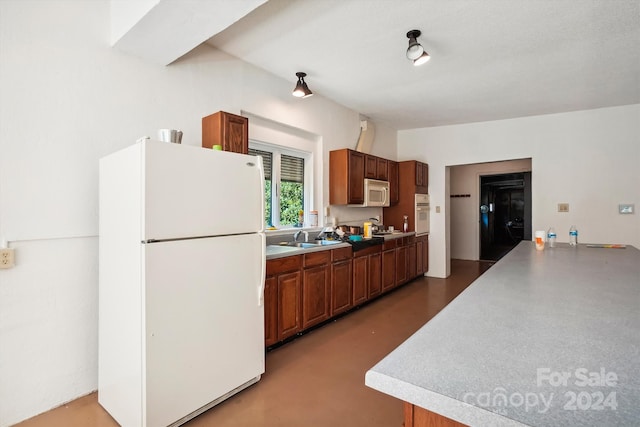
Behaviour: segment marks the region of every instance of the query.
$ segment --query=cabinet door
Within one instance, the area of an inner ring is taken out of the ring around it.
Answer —
[[[377,158],[376,161],[376,179],[386,181],[388,181],[389,177],[388,176],[388,161],[385,159],[381,158]]]
[[[226,151],[230,151],[238,153],[247,154],[248,152],[248,118],[226,113],[223,117],[224,124],[223,127],[223,149]]]
[[[349,178],[348,183],[348,204],[360,204],[364,203],[364,182],[365,154],[349,150],[348,174]]]
[[[308,268],[303,270],[302,309],[302,330],[306,329],[329,318],[329,303],[330,269],[329,265],[317,266],[319,267]]]
[[[221,145],[223,150],[247,154],[248,152],[248,118],[221,111],[202,118],[202,146],[206,148],[211,148],[215,145]]]
[[[265,281],[264,298],[265,333],[265,346],[270,346],[277,342],[278,337],[277,336],[278,327],[277,320],[277,281],[276,277],[267,277]]]
[[[422,175],[423,181],[422,186],[424,187],[428,187],[428,164],[426,164],[422,163]]]
[[[398,163],[394,161],[388,161],[387,168],[388,166],[388,177],[390,188],[390,205],[396,205],[399,201],[399,174]]]
[[[352,266],[350,258],[349,260],[333,263],[332,267],[331,284],[331,317],[347,310],[352,306],[351,302],[352,280]]]
[[[377,179],[377,157],[369,155],[365,155],[365,164],[364,177],[367,178],[373,179]]]
[[[373,298],[381,293],[382,273],[382,257],[381,253],[377,253],[369,255],[369,260],[368,265],[369,269],[368,280],[368,293],[367,298]]]
[[[418,162],[415,162],[415,174],[416,178],[415,183],[416,186],[423,186],[423,178],[424,180],[423,174],[423,170],[422,163]]]
[[[407,246],[403,246],[396,249],[396,285],[397,285],[407,282],[407,256],[408,250]]]
[[[277,277],[277,282],[278,290],[277,294],[278,304],[278,342],[299,332],[301,328],[300,315],[301,273],[297,271],[290,273],[282,274]]]
[[[368,262],[369,258],[365,255],[353,259],[353,305],[356,306],[366,301],[368,284]]]
[[[424,273],[427,273],[429,269],[429,248],[428,235],[423,238],[423,252],[422,256],[423,264],[423,269]]]
[[[419,238],[416,243],[416,276],[420,276],[424,274],[423,249],[424,243],[422,238]]]
[[[395,286],[396,282],[396,248],[391,250],[385,251],[382,254],[382,292],[389,290]]]
[[[417,264],[416,253],[417,255],[416,243],[411,243],[407,248],[407,268],[408,270],[407,275],[407,279],[410,280],[417,276]]]

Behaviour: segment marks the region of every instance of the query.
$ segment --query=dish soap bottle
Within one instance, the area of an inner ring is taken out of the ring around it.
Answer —
[[[572,225],[569,231],[569,242],[570,246],[577,246],[578,232],[575,226],[576,225]]]
[[[409,216],[405,215],[403,217],[404,220],[403,225],[403,230],[405,233],[408,232],[409,228],[409,224],[408,217]]]

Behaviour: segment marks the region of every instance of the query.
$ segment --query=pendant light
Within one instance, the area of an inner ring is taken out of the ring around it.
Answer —
[[[304,77],[306,77],[306,73],[302,72],[297,72],[296,75],[298,78],[298,80],[292,94],[293,96],[301,98],[305,98],[314,95],[311,91],[304,80]]]

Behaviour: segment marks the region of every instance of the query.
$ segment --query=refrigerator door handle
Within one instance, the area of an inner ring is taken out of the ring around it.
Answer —
[[[258,306],[264,306],[264,296],[266,276],[266,237],[265,233],[261,233],[262,239],[262,258],[261,269],[260,284],[258,288]]]
[[[259,185],[262,190],[261,195],[262,193],[261,202],[261,214],[262,220],[261,227],[259,232],[265,232],[265,219],[264,215],[265,211],[265,198],[264,194],[265,182],[265,176],[264,165],[263,160],[261,156],[257,156],[257,162],[259,173]]]

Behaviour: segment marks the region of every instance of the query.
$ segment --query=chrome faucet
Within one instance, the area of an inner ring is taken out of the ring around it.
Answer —
[[[304,242],[308,242],[308,232],[304,230],[300,230],[296,232],[293,237],[294,243],[295,241],[296,243],[301,232],[302,233],[304,234]]]

